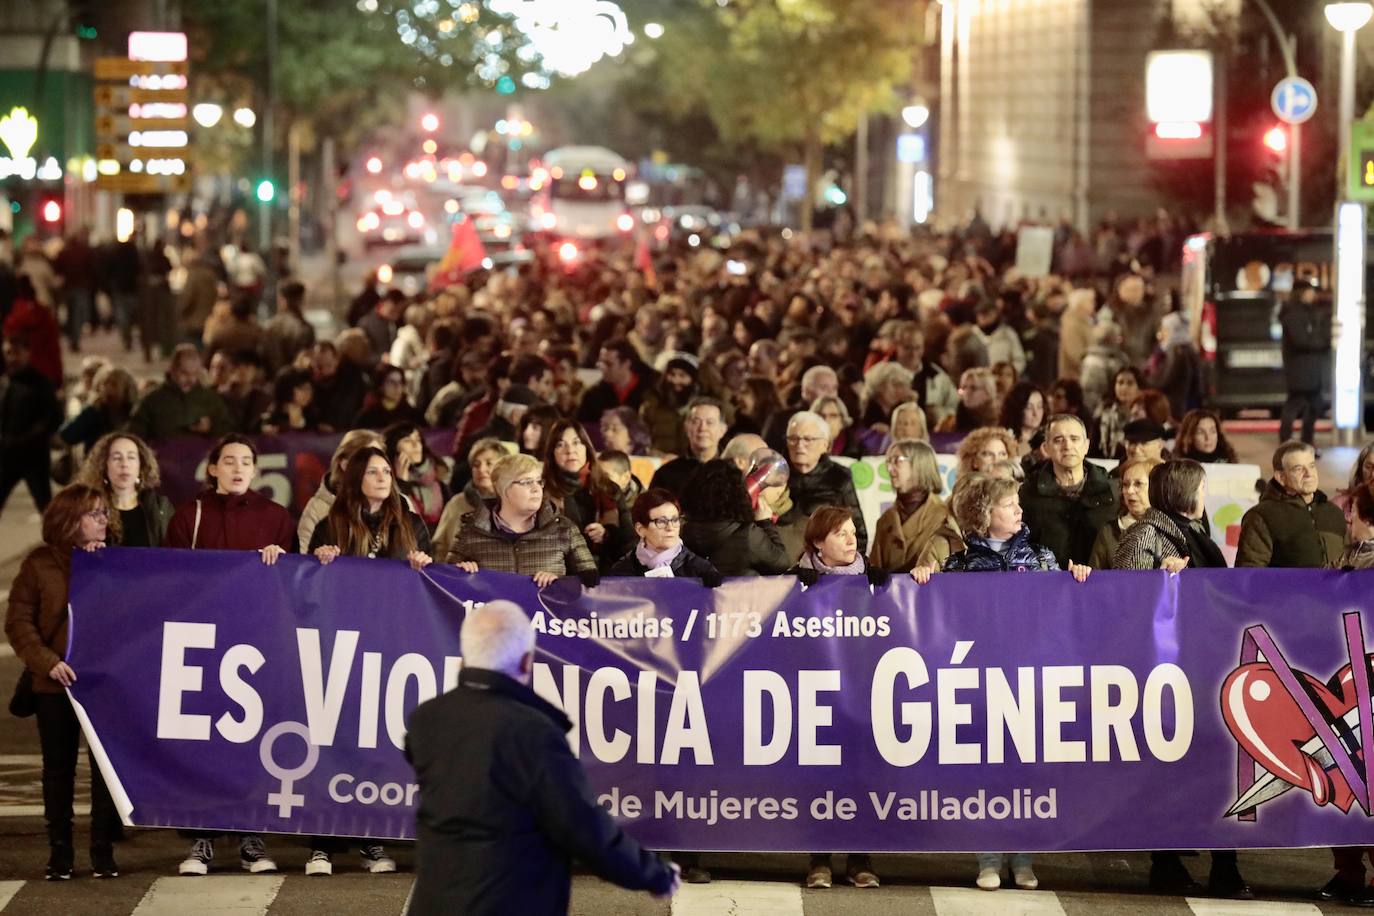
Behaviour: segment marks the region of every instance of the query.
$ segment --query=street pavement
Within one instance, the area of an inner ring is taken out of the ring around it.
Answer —
[[[986,893],[973,889],[974,863],[963,855],[875,856],[875,864],[885,883],[879,890],[861,890],[839,885],[827,891],[803,890],[800,885],[805,856],[739,854],[704,857],[718,880],[711,885],[689,886],[671,903],[621,891],[587,875],[575,878],[571,912],[590,916],[736,914],[740,916],[827,916],[831,914],[1083,914],[1293,914],[1352,912],[1340,904],[1316,904],[1311,893],[1330,877],[1330,856],[1326,849],[1246,852],[1241,855],[1242,870],[1262,900],[1244,903],[1151,895],[1146,889],[1147,853],[1068,854],[1039,856],[1036,860],[1042,891]],[[302,872],[308,849],[297,839],[274,838],[271,848],[284,872],[276,876],[250,876],[238,871],[236,849],[222,842],[216,871],[208,878],[176,878],[174,868],[185,852],[186,844],[170,831],[134,829],[116,851],[124,876],[112,881],[91,880],[84,854],[84,823],[78,827],[78,877],[56,885],[40,880],[47,853],[42,818],[39,747],[33,722],[0,714],[0,914],[143,916],[196,913],[211,916],[402,913],[413,879],[411,849],[399,843],[392,850],[402,870],[397,875],[373,876],[361,872],[356,855],[338,856],[333,878],[306,878]],[[39,517],[23,487],[14,492],[0,519],[0,597],[4,596],[24,554],[39,541]],[[112,334],[89,337],[83,354],[105,355],[140,377],[161,375],[164,366],[144,364],[141,355],[124,354]],[[1266,467],[1277,434],[1248,425],[1230,436],[1243,461]],[[1322,487],[1330,492],[1343,485],[1357,450],[1329,447],[1320,433]],[[0,682],[5,699],[21,668],[6,644],[0,644]],[[78,811],[84,814],[89,803],[85,760],[78,781]],[[1206,857],[1188,860],[1196,877],[1205,878]],[[67,355],[69,372],[78,368],[80,356]],[[324,311],[312,317],[325,324],[330,316]]]

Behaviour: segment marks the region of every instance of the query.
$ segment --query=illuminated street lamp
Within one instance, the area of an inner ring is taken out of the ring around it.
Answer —
[[[420,121],[421,128],[428,133],[433,133],[438,130],[440,122],[437,114],[431,112],[423,115]]]
[[[1333,365],[1333,399],[1332,416],[1338,444],[1353,445],[1361,434],[1364,405],[1361,358],[1364,341],[1366,245],[1366,217],[1364,204],[1346,200],[1351,126],[1354,116],[1356,33],[1374,17],[1374,4],[1367,2],[1338,2],[1325,4],[1324,13],[1329,24],[1342,34],[1339,115],[1340,158],[1337,169],[1338,197],[1335,232],[1336,244],[1336,300],[1332,327]]]
[[[664,33],[664,26],[657,22],[650,22],[645,25],[643,30],[646,37],[652,40],[655,40],[662,37]]]
[[[928,120],[930,116],[930,108],[922,102],[917,102],[903,108],[901,113],[903,119],[907,125],[914,129],[922,127]]]
[[[257,123],[257,117],[252,109],[245,107],[240,107],[234,111],[233,116],[234,122],[244,129],[251,129]]]
[[[204,128],[211,128],[218,124],[223,115],[223,107],[214,103],[200,103],[193,106],[192,115],[197,124]]]

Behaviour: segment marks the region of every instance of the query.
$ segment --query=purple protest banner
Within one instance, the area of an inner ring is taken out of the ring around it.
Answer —
[[[327,567],[297,556],[266,568],[252,554],[112,549],[74,557],[71,662],[79,677],[71,693],[116,801],[132,824],[389,838],[413,837],[414,777],[402,754],[406,717],[418,701],[456,683],[462,614],[476,602],[508,597],[530,612],[540,636],[534,688],[571,714],[571,741],[611,812],[650,847],[687,850],[1037,851],[1361,845],[1369,839],[1368,789],[1361,743],[1371,707],[1362,615],[1374,578],[1368,573],[1262,570],[1096,573],[1083,585],[1064,574],[939,575],[926,587],[901,576],[873,591],[862,577],[827,577],[807,590],[788,577],[732,580],[712,591],[693,580],[607,579],[588,592],[570,578],[540,591],[525,578],[434,566],[421,573],[392,561],[341,559]]]

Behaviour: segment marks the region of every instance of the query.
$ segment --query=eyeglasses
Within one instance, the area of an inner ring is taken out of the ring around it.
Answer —
[[[673,516],[650,519],[648,523],[661,531],[667,531],[681,526],[685,520],[680,516]]]
[[[511,486],[519,486],[531,490],[544,488],[544,481],[539,478],[527,478],[513,481]]]
[[[104,508],[97,509],[91,510],[83,514],[83,518],[88,518],[94,520],[104,520],[109,518],[109,511]]]
[[[826,442],[825,437],[817,436],[786,436],[786,442],[790,445],[803,445],[810,446]]]

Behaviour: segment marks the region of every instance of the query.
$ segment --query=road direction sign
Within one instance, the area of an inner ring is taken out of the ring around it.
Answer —
[[[1316,91],[1312,84],[1305,79],[1295,76],[1290,76],[1280,81],[1275,87],[1271,95],[1271,108],[1278,118],[1288,124],[1301,124],[1312,118],[1316,111],[1318,102]]]
[[[133,118],[117,114],[101,114],[96,117],[96,134],[103,140],[116,140],[125,138],[133,131],[190,130],[190,121],[186,118]]]
[[[99,190],[119,192],[126,194],[159,194],[171,192],[188,192],[191,187],[191,177],[186,175],[154,175],[123,171],[114,175],[98,175],[94,186]]]
[[[163,103],[187,103],[190,94],[184,89],[166,89],[160,90],[142,89],[125,86],[99,85],[94,88],[94,99],[96,107],[114,109],[125,109],[132,104]]]
[[[96,80],[126,80],[132,77],[174,75],[186,75],[188,70],[187,61],[145,61],[116,57],[98,57],[93,64],[94,76]]]

